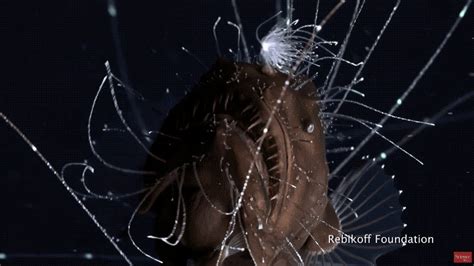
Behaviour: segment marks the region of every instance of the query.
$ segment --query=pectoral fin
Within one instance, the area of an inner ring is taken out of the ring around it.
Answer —
[[[335,248],[337,244],[330,240],[341,235],[341,227],[339,219],[331,203],[328,202],[324,213],[320,221],[316,227],[312,230],[310,236],[306,242],[303,248],[304,249],[309,252],[312,253],[316,252],[318,254],[325,253],[329,252]]]

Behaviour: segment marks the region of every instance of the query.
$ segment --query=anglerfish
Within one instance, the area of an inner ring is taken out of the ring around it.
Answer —
[[[146,183],[153,187],[141,208],[142,212],[152,212],[156,214],[156,238],[163,240],[158,246],[160,258],[168,265],[185,265],[188,259],[199,265],[293,265],[304,256],[329,252],[336,244],[328,242],[328,235],[340,236],[340,224],[333,206],[328,198],[328,173],[323,125],[321,121],[316,88],[313,82],[301,76],[293,77],[258,64],[240,63],[219,59],[203,77],[191,92],[187,95],[169,112],[151,149],[152,153],[164,161],[149,157],[145,169],[158,173],[146,179]]]

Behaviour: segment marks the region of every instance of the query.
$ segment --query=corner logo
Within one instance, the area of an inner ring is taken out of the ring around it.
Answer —
[[[472,252],[464,252],[456,251],[454,252],[453,253],[454,257],[453,258],[453,262],[456,263],[472,263]]]

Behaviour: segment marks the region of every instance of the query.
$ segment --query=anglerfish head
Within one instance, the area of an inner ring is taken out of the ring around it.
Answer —
[[[244,253],[248,255],[250,262],[261,265],[285,265],[294,263],[292,257],[298,257],[300,252],[313,253],[329,251],[332,247],[327,241],[327,234],[338,234],[339,222],[327,197],[328,174],[323,127],[320,119],[316,87],[304,77],[292,77],[256,64],[241,63],[219,60],[188,95],[171,110],[151,151],[167,162],[162,163],[151,158],[146,167],[157,172],[156,176],[148,181],[150,185],[159,180],[146,200],[142,210],[154,209],[159,215],[161,229],[170,228],[176,220],[174,212],[164,211],[172,209],[170,205],[177,206],[182,203],[171,203],[160,193],[177,186],[187,213],[182,245],[192,251],[195,260],[210,263],[231,261]]]

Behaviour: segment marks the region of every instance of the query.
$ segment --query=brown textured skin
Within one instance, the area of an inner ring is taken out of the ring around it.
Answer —
[[[230,256],[220,262],[224,265],[297,265],[295,251],[289,247],[289,241],[302,256],[330,250],[334,247],[327,242],[327,234],[338,234],[339,222],[327,197],[328,168],[326,163],[324,137],[313,82],[308,82],[299,91],[289,88],[283,96],[275,115],[271,114],[288,76],[278,72],[268,72],[261,66],[255,64],[237,63],[219,60],[201,80],[194,90],[172,109],[161,128],[162,133],[178,138],[177,140],[164,136],[158,137],[151,151],[166,160],[165,164],[152,159],[147,162],[146,169],[156,171],[158,175],[147,180],[149,186],[159,181],[143,206],[141,212],[152,211],[157,214],[157,235],[168,235],[175,221],[178,182],[183,175],[183,194],[187,210],[186,229],[179,248],[158,244],[159,254],[167,265],[185,265],[186,255],[201,265],[216,265],[219,249],[232,216],[220,214],[215,208],[225,211],[231,211],[244,184],[248,170],[255,161],[244,196],[242,207],[238,213],[235,232],[246,231],[247,251]],[[271,118],[267,136],[263,141],[257,140],[262,136],[264,125]],[[304,80],[291,80],[291,85],[299,84]],[[312,132],[306,130],[311,123],[315,126]],[[261,142],[261,153],[255,153]],[[195,163],[197,176],[192,169]],[[208,202],[203,191],[214,205]],[[201,191],[197,178],[203,186]]]

